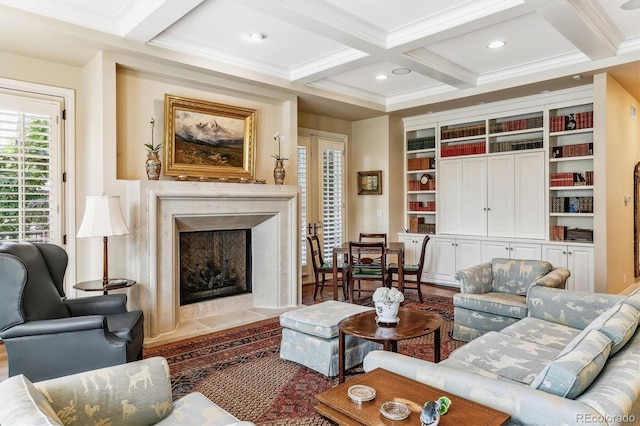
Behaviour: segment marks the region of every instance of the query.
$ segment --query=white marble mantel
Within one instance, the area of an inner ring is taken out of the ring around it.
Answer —
[[[139,282],[130,291],[131,304],[145,311],[145,347],[153,346],[267,318],[301,304],[301,273],[297,262],[299,250],[298,231],[298,188],[294,186],[282,186],[261,184],[161,181],[132,181],[128,183],[127,209],[134,250],[129,259],[130,276]],[[235,229],[251,229],[252,245],[252,294],[227,297],[179,307],[178,234],[182,231]]]

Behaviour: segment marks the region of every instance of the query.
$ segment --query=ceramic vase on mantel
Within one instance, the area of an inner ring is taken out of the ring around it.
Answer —
[[[274,169],[274,180],[276,185],[284,185],[285,175],[284,160],[276,160],[276,165]]]
[[[147,158],[145,166],[147,176],[149,180],[159,180],[161,168],[161,161],[159,158],[157,151],[147,151]]]
[[[399,311],[400,303],[398,302],[386,303],[388,302],[375,302],[375,307],[377,315],[376,320],[379,323],[390,324],[394,324],[398,322],[398,318],[397,315]]]

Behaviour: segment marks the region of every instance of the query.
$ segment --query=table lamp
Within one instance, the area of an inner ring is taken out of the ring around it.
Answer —
[[[124,221],[119,203],[119,196],[103,196],[87,196],[86,206],[83,218],[77,237],[103,237],[103,288],[109,284],[108,271],[108,236],[124,235],[130,233]]]

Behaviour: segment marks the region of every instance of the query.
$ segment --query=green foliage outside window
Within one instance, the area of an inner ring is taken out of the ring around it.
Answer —
[[[27,119],[25,126],[24,138],[8,138],[3,140],[0,146],[0,240],[48,241],[51,217],[50,192],[50,165],[49,120],[41,119]]]

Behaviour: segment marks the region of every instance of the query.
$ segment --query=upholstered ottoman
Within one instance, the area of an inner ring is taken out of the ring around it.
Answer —
[[[327,376],[338,376],[338,322],[347,317],[365,311],[374,310],[372,308],[336,301],[328,301],[286,312],[280,315],[280,323],[283,328],[280,352],[280,358],[296,362]],[[351,368],[363,362],[364,356],[373,350],[381,349],[381,345],[373,342],[347,335],[345,339],[345,368]]]

